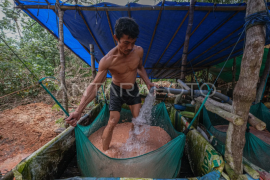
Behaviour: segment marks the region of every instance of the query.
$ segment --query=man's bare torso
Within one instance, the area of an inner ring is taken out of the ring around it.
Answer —
[[[112,75],[112,80],[114,84],[121,87],[125,89],[131,89],[133,84],[135,83],[136,78],[137,74],[137,70],[141,60],[141,56],[142,48],[138,46],[134,46],[133,50],[127,55],[119,55],[117,47],[113,48],[107,55],[109,57],[105,59],[110,64],[108,68],[108,69]]]

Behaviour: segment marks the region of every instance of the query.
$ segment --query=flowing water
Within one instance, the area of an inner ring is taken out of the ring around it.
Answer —
[[[134,127],[129,133],[129,138],[126,142],[121,148],[122,154],[122,158],[124,158],[128,157],[131,152],[137,152],[137,154],[141,155],[146,153],[147,151],[147,146],[146,144],[149,138],[149,132],[151,123],[152,115],[152,109],[154,105],[155,101],[155,96],[151,94],[148,94],[142,107],[140,110],[139,116],[137,118],[133,118],[132,121]]]

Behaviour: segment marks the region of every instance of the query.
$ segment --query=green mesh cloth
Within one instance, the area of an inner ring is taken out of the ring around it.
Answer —
[[[103,126],[107,124],[109,117],[109,112],[108,105],[104,106],[95,120],[91,125],[85,126],[77,125],[75,129],[77,156],[78,165],[84,177],[126,177],[149,178],[175,178],[180,171],[181,161],[185,144],[185,140],[186,136],[182,133],[175,130],[172,125],[164,103],[160,103],[152,109],[152,126],[160,126],[171,136],[172,140],[167,144],[156,150],[137,157],[121,159],[111,158],[107,156],[97,149],[88,139],[89,136]],[[130,122],[132,118],[131,110],[122,109],[119,123],[123,123],[121,121]]]
[[[246,139],[246,143],[243,152],[243,156],[251,162],[256,165],[269,172],[270,172],[270,145],[266,143],[248,131],[245,135]],[[205,107],[204,106],[203,113],[203,123],[209,132],[215,136],[211,143],[216,149],[218,151],[224,156],[225,150],[226,132],[222,132],[216,129],[214,126],[219,125],[225,125],[230,124],[226,120],[219,116],[211,112],[207,111]],[[264,119],[262,118],[269,117],[270,115],[269,111],[263,110],[263,105],[258,105],[258,104],[251,107],[251,111],[253,115],[257,117],[261,117],[261,120],[265,121],[270,120],[270,119]],[[263,113],[267,114],[269,115],[263,115],[265,114]],[[257,114],[254,112],[258,112]]]
[[[233,60],[235,58],[231,58],[233,59],[230,59],[226,62],[223,62],[209,68],[210,73],[216,76],[219,74],[221,70],[225,63],[227,63],[226,64],[221,74],[220,74],[220,78],[225,81],[228,82],[232,82],[232,74]],[[236,80],[237,82],[240,74],[240,70],[242,58],[242,54],[241,56],[236,57],[236,77],[235,75]],[[269,49],[265,48],[264,51],[263,60],[262,58],[262,63],[260,71],[260,76],[262,75],[266,61],[267,61],[267,56]]]

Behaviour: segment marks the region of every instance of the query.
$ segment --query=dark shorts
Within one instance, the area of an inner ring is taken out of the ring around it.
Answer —
[[[123,89],[112,82],[111,84],[110,91],[110,101],[109,110],[112,111],[116,111],[121,112],[121,106],[125,103],[128,105],[133,105],[141,103],[141,99],[139,93],[139,89],[136,82],[135,81],[134,88],[132,89]]]

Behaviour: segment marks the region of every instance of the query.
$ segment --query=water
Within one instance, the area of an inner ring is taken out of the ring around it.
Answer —
[[[139,155],[145,154],[147,151],[147,146],[146,144],[149,138],[149,132],[151,124],[152,114],[151,112],[155,102],[155,96],[150,94],[149,93],[145,100],[145,102],[140,110],[139,116],[137,118],[133,118],[132,121],[134,128],[130,130],[129,134],[129,138],[126,142],[120,149],[122,153],[121,158],[125,158],[130,156],[131,153]]]

